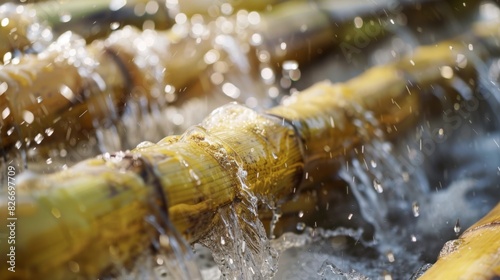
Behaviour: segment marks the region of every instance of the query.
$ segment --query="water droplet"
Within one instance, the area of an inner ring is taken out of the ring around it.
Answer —
[[[198,37],[204,34],[205,30],[205,26],[204,25],[200,23],[193,24],[191,31],[195,37]]]
[[[386,256],[389,262],[392,263],[395,261],[395,257],[392,251],[388,251],[386,254]]]
[[[10,110],[8,107],[6,108],[2,111],[2,119],[6,119],[10,114]]]
[[[231,98],[236,99],[240,96],[240,89],[231,83],[224,83],[222,87],[222,90],[224,94]]]
[[[467,65],[467,58],[462,54],[458,54],[457,57],[456,62],[458,67],[463,68],[465,68]]]
[[[227,63],[223,61],[220,60],[213,64],[213,67],[216,72],[221,73],[227,73],[229,69],[229,67]]]
[[[408,182],[410,178],[409,177],[409,176],[408,172],[403,172],[402,174],[403,180],[404,182]]]
[[[268,91],[268,94],[270,98],[277,98],[279,96],[279,92],[278,88],[274,87],[270,87]]]
[[[300,218],[302,218],[304,216],[304,212],[303,211],[299,211],[298,216]]]
[[[120,27],[120,23],[118,22],[114,22],[110,23],[110,29],[112,30],[116,30]]]
[[[298,69],[294,69],[296,70],[291,70],[288,74],[290,79],[293,81],[298,81],[300,79],[301,75],[301,71]]]
[[[201,185],[201,180],[199,176],[195,173],[193,169],[189,169],[189,173],[192,179],[193,179],[197,182],[196,183],[198,186]]]
[[[460,233],[461,229],[460,223],[458,218],[457,220],[454,227],[454,232],[458,235]]]
[[[420,210],[418,202],[413,202],[412,206],[412,210],[414,217],[418,217],[419,215],[419,210]]]
[[[283,62],[283,67],[282,65],[283,70],[287,71],[296,70],[298,69],[298,62],[294,60],[287,60]]]
[[[306,226],[305,223],[301,222],[299,222],[298,224],[297,222],[296,229],[300,231],[304,230]]]
[[[439,138],[441,138],[442,139],[444,135],[444,130],[445,129],[441,128],[438,130],[438,134]]]
[[[354,19],[354,23],[355,27],[359,29],[360,28],[363,26],[363,19],[360,17],[355,17]]]
[[[6,52],[3,57],[3,61],[5,65],[6,64],[10,63],[10,62],[12,59],[12,53],[10,52]]]
[[[13,131],[14,133],[15,127],[11,127],[11,128],[7,130],[7,134],[8,136],[12,135]]]
[[[379,193],[382,193],[383,192],[383,188],[380,182],[376,179],[374,179],[373,182],[373,186],[375,190]]]
[[[254,11],[255,12],[250,12],[248,15],[248,22],[253,25],[255,25],[259,24],[260,20],[261,20],[260,18],[260,14]]]
[[[225,241],[224,237],[221,236],[220,241],[221,245],[225,245],[226,242]]]
[[[157,13],[159,9],[159,5],[158,1],[150,1],[146,4],[145,9],[146,13],[153,15]]]
[[[32,112],[28,111],[25,110],[23,113],[23,117],[24,121],[25,121],[29,124],[31,124],[34,120],[34,114]]]
[[[54,129],[49,127],[50,128],[45,129],[45,132],[47,136],[51,136],[54,132]]]
[[[411,236],[411,240],[412,242],[416,242],[417,240],[416,236],[412,234]]]
[[[51,163],[52,165],[53,160],[52,162],[52,158],[48,158],[46,161],[46,164],[50,165]]]
[[[251,35],[250,41],[251,45],[256,46],[260,45],[262,42],[262,36],[260,34],[256,33],[255,33]]]
[[[66,23],[70,21],[72,17],[71,14],[67,13],[63,13],[60,17],[60,21]]]
[[[178,113],[174,113],[172,116],[172,123],[178,126],[182,125],[184,122],[184,116],[182,114]]]
[[[223,5],[222,3],[220,10],[221,8],[221,12],[225,15],[230,15],[233,11],[233,7],[232,5],[228,3],[224,3]]]
[[[168,236],[164,234],[162,234],[159,236],[159,240],[160,246],[161,246],[165,248],[168,248],[170,245],[170,240]]]
[[[255,274],[255,272],[253,268],[254,267],[250,267],[250,272],[251,270],[252,274]]]
[[[180,25],[185,24],[187,22],[187,18],[186,14],[182,13],[179,13],[175,15],[175,22]]]
[[[7,27],[5,26],[9,25],[10,21],[9,18],[5,18],[1,20],[0,25],[3,27]]]
[[[40,144],[44,138],[42,134],[40,133],[38,133],[35,137],[34,139],[37,144]]]
[[[377,163],[373,160],[372,159],[370,163],[372,167],[372,168],[376,168],[377,167]]]
[[[451,67],[447,66],[443,66],[440,70],[441,76],[446,79],[450,79],[453,78],[454,74],[453,69]]]
[[[274,73],[272,69],[267,67],[261,70],[261,77],[266,81],[270,81],[274,82]]]
[[[280,43],[280,49],[282,50],[286,50],[287,46],[288,45],[284,42]]]
[[[220,59],[220,55],[219,51],[213,49],[209,51],[204,55],[204,60],[206,64],[212,64],[219,60]]]
[[[6,82],[2,82],[1,84],[0,82],[0,96],[4,94],[7,90],[8,88],[8,84]]]
[[[351,220],[353,216],[353,213],[350,213],[348,216],[348,220]]]

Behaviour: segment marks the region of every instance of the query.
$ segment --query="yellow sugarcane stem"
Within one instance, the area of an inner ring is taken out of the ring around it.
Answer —
[[[494,209],[464,232],[459,239],[447,242],[440,254],[438,261],[427,271],[418,279],[424,280],[429,279],[468,279],[487,280],[500,278],[500,203]]]
[[[218,209],[242,198],[246,192],[250,192],[263,201],[276,205],[290,198],[299,186],[305,171],[320,177],[330,173],[329,161],[349,149],[368,140],[373,133],[379,133],[377,128],[398,127],[397,131],[403,131],[407,124],[418,119],[421,91],[436,85],[447,86],[455,76],[474,84],[475,72],[473,64],[457,63],[457,57],[475,55],[459,43],[452,41],[417,49],[412,56],[390,65],[375,67],[356,78],[342,84],[319,83],[290,99],[283,105],[260,114],[239,105],[231,105],[218,109],[200,125],[179,136],[167,137],[156,144],[146,143],[129,152],[106,155],[84,161],[67,170],[50,175],[33,177],[19,182],[17,189],[18,240],[16,245],[19,273],[23,278],[66,279],[77,274],[87,277],[95,277],[117,262],[126,262],[148,246],[150,228],[142,219],[151,211],[150,198],[159,195],[151,189],[160,188],[167,203],[170,220],[180,234],[190,242],[198,241],[212,226]],[[6,209],[6,196],[2,194],[0,206]],[[71,270],[70,262],[78,264],[78,271]],[[0,271],[1,279],[13,276]],[[442,68],[452,70],[443,75]],[[368,121],[359,121],[363,114]],[[5,220],[6,216],[2,211],[0,218]]]

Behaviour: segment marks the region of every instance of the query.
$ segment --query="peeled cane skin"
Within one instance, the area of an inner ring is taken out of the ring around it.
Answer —
[[[433,279],[471,279],[484,280],[497,279],[500,275],[500,203],[493,210],[484,217],[469,228],[456,240],[449,241],[441,251],[438,261],[418,279],[422,280]]]
[[[396,63],[371,69],[362,75],[342,84],[318,83],[283,105],[260,114],[239,105],[230,105],[217,110],[199,126],[180,136],[168,137],[156,144],[144,144],[129,152],[103,156],[84,161],[69,169],[52,175],[36,176],[20,181],[17,188],[18,237],[16,248],[18,271],[15,275],[0,271],[2,279],[10,277],[48,279],[67,279],[75,276],[96,277],[117,263],[125,264],[150,245],[151,227],[144,222],[144,216],[151,212],[150,197],[156,195],[151,184],[151,173],[159,181],[167,202],[169,217],[176,229],[190,242],[196,241],[210,229],[217,209],[239,199],[243,192],[250,191],[265,202],[278,204],[290,198],[308,170],[317,163],[322,167],[315,176],[331,174],[332,170],[327,168],[329,160],[362,141],[358,134],[359,130],[352,122],[358,114],[369,111],[381,126],[399,126],[398,131],[403,131],[407,123],[416,120],[418,116],[420,95],[415,91],[409,91],[407,80],[423,89],[436,84],[448,83],[438,69],[448,65],[465,80],[474,79],[474,69],[471,63],[466,68],[455,67],[457,53],[468,55],[459,43],[450,51],[450,41],[436,46],[419,49],[411,58],[416,66],[411,65],[408,58]],[[148,174],[142,162],[147,162],[154,170]],[[6,196],[2,195],[0,206],[6,208]],[[324,145],[330,145],[332,154],[325,152]],[[369,124],[365,124],[367,132],[375,129]],[[0,218],[5,220],[6,216],[2,210]],[[74,270],[76,262],[79,271]]]

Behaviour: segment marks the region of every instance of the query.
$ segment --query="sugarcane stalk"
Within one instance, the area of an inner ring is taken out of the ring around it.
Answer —
[[[53,130],[53,139],[70,139],[67,134],[67,128],[77,125],[76,129],[90,130],[108,120],[118,119],[124,103],[129,99],[142,98],[149,102],[162,102],[165,85],[170,85],[174,88],[180,88],[192,79],[206,66],[201,58],[211,45],[208,41],[202,41],[198,44],[194,44],[189,40],[182,39],[173,32],[154,33],[141,33],[130,28],[120,31],[109,38],[106,42],[98,41],[86,47],[85,42],[68,33],[39,55],[26,55],[21,58],[19,64],[11,64],[0,67],[0,74],[3,93],[0,99],[0,110],[4,112],[2,130],[2,144],[3,148],[14,145],[20,139],[33,139],[39,134],[44,135],[47,129]],[[157,41],[144,51],[128,43],[135,40],[142,44],[152,36]],[[162,64],[156,65],[140,58],[145,51],[158,60]],[[168,75],[163,74],[162,69],[169,69]]]
[[[95,39],[104,37],[114,30],[109,25],[118,24],[121,26],[132,25],[142,29],[144,23],[148,21],[154,24],[155,29],[164,30],[172,27],[175,23],[175,16],[180,13],[184,14],[188,19],[194,15],[217,16],[222,15],[220,8],[221,2],[212,0],[196,1],[178,1],[142,0],[130,0],[120,6],[112,5],[113,1],[92,0],[88,1],[48,1],[30,6],[40,15],[40,18],[48,22],[53,28],[55,32],[60,33],[70,30],[75,32],[84,37],[89,42]],[[246,1],[237,0],[235,1],[226,1],[232,8],[227,15],[242,9],[259,11],[276,4],[283,0],[268,0]],[[89,26],[97,26],[94,28],[89,28]],[[66,19],[61,20],[65,15]]]
[[[177,35],[171,31],[160,32],[148,31],[142,34],[129,28],[118,32],[103,42],[99,41],[84,48],[80,42],[79,49],[89,57],[79,57],[74,59],[89,59],[96,62],[86,69],[86,76],[80,73],[82,63],[71,63],[74,58],[69,55],[70,49],[66,53],[58,52],[63,47],[61,42],[38,56],[28,55],[21,58],[19,63],[0,67],[4,94],[0,98],[0,109],[4,117],[1,133],[1,146],[7,150],[12,147],[33,146],[37,136],[45,138],[44,142],[51,141],[78,139],[87,139],[95,128],[115,122],[119,118],[125,104],[131,97],[161,104],[166,86],[173,88],[181,88],[196,77],[206,66],[201,57],[211,48],[211,41],[207,39],[194,44],[194,39]],[[263,14],[261,22],[253,31],[263,35],[263,49],[271,50],[271,66],[281,65],[284,60],[293,59],[300,63],[307,62],[319,54],[307,50],[330,47],[341,42],[335,39],[355,30],[352,20],[340,19],[336,22],[340,29],[331,25],[337,15],[331,7],[325,8],[301,2],[292,2],[275,6],[272,12]],[[147,59],[152,52],[160,62],[156,67],[147,62],[140,65],[136,61]],[[408,17],[415,13],[415,5],[401,6]],[[366,28],[384,28],[384,23],[378,22],[364,24]],[[146,51],[141,51],[139,45],[151,40],[155,41],[154,45],[148,47]],[[285,42],[289,47],[286,51],[274,52]],[[95,86],[97,77],[103,81],[104,86]],[[440,2],[425,3],[429,9]],[[301,26],[308,26],[306,31],[297,33]],[[375,15],[369,14],[365,19],[367,23]],[[64,97],[68,92],[73,98],[69,99]],[[166,74],[157,74],[166,68]],[[304,36],[307,40],[298,40]],[[28,94],[35,92],[35,97]],[[49,63],[51,67],[43,67]],[[302,13],[295,13],[298,9]]]
[[[22,5],[15,5],[11,2],[0,6],[0,17],[2,21],[0,27],[0,58],[12,51],[29,52],[39,52],[47,46],[52,39],[52,31],[57,34],[61,34],[67,31],[75,32],[90,42],[96,39],[105,37],[118,27],[130,25],[142,28],[146,21],[152,22],[155,29],[162,30],[170,28],[175,22],[174,17],[181,12],[189,18],[194,15],[220,14],[217,1],[210,0],[206,1],[194,1],[177,3],[154,0],[130,0],[123,3],[119,2],[97,0],[81,1],[73,1],[43,1]],[[229,1],[233,12],[241,9],[254,10],[261,10],[282,1],[280,0],[259,0],[255,1]]]
[[[467,279],[490,280],[500,277],[500,240],[499,236],[500,216],[500,203],[493,209],[487,215],[467,229],[458,239],[449,241],[444,246],[440,254],[437,262],[418,279]]]
[[[241,199],[249,192],[267,204],[278,205],[287,200],[312,177],[326,176],[333,172],[328,168],[332,159],[380,132],[378,128],[395,127],[389,135],[395,135],[418,118],[422,96],[418,92],[437,84],[448,85],[455,76],[474,84],[475,78],[474,64],[457,63],[457,54],[470,58],[475,55],[465,47],[462,39],[417,49],[412,56],[388,65],[375,67],[346,83],[334,84],[322,82],[289,99],[284,105],[259,113],[239,105],[230,105],[216,110],[200,125],[179,136],[167,137],[156,144],[144,143],[132,151],[104,155],[84,161],[67,170],[49,175],[32,177],[18,182],[16,211],[18,236],[16,242],[16,253],[20,278],[65,279],[79,274],[84,277],[95,277],[111,266],[115,260],[126,261],[148,246],[148,226],[142,219],[151,209],[151,197],[165,201],[169,217],[176,230],[190,243],[197,241],[207,233],[216,219],[217,210]],[[7,210],[7,195],[2,194],[0,207]],[[123,247],[123,252],[115,254],[108,248],[119,245]],[[77,272],[68,269],[68,262],[76,262],[79,268]],[[8,279],[14,275],[1,270],[2,278]],[[370,116],[368,121],[360,123],[360,116]],[[6,213],[2,211],[0,219],[7,219]],[[443,76],[442,69],[452,70]],[[162,192],[151,192],[156,188]]]

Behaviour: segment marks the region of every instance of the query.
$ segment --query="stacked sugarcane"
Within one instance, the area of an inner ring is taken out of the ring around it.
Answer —
[[[148,226],[142,218],[151,214],[161,221],[167,214],[176,231],[191,243],[199,240],[217,220],[215,211],[242,199],[248,191],[269,204],[279,204],[289,199],[302,185],[304,178],[319,178],[332,170],[317,170],[316,166],[328,166],[332,158],[342,154],[344,150],[362,143],[364,139],[359,133],[361,129],[370,133],[378,133],[379,127],[396,126],[399,131],[418,118],[420,96],[417,91],[439,84],[448,85],[456,75],[467,81],[476,82],[474,65],[457,63],[457,56],[475,56],[460,42],[446,42],[437,46],[421,48],[412,57],[390,65],[373,68],[361,76],[343,84],[321,83],[288,100],[287,104],[260,114],[238,105],[231,105],[217,110],[198,127],[180,136],[168,137],[156,144],[145,143],[130,152],[107,154],[83,162],[68,170],[49,176],[28,178],[17,186],[18,204],[16,210],[18,231],[27,234],[19,235],[17,250],[19,270],[14,277],[25,278],[66,279],[74,276],[97,277],[117,261],[127,263],[148,246],[150,237]],[[71,101],[70,97],[79,98],[71,87],[79,81],[68,76],[68,80],[61,83],[71,90],[59,87],[62,97]],[[111,62],[119,53],[110,54],[112,47],[103,51],[94,51],[101,43],[97,43],[84,51],[107,57]],[[123,77],[122,68],[110,63],[112,75],[100,77]],[[356,119],[367,112],[373,121],[360,124]],[[69,66],[56,73],[76,72]],[[62,50],[68,37],[63,37],[59,46]],[[98,108],[103,101],[94,100],[93,106]],[[124,85],[123,81],[112,82],[106,85]],[[113,103],[120,99],[111,95]],[[55,74],[44,78],[65,76]],[[98,83],[89,77],[88,83]],[[54,47],[53,52],[59,54],[59,49]],[[166,222],[162,226],[171,230]],[[96,62],[104,59],[93,57]]]
[[[472,62],[476,54],[466,47],[471,39],[455,40],[417,49],[413,55],[391,64],[372,68],[360,76],[342,84],[319,83],[287,101],[284,105],[259,113],[238,105],[231,105],[218,109],[200,125],[179,136],[167,137],[156,144],[145,143],[131,151],[104,155],[84,161],[67,170],[55,174],[28,178],[18,183],[16,212],[18,236],[16,243],[16,255],[19,261],[16,274],[4,273],[5,277],[65,279],[80,275],[84,277],[97,277],[117,260],[126,263],[149,245],[148,225],[142,219],[149,214],[157,216],[160,221],[167,216],[176,231],[190,243],[199,240],[218,221],[215,211],[244,199],[248,192],[267,203],[277,205],[289,199],[304,183],[305,178],[328,176],[332,171],[328,167],[332,159],[364,141],[363,134],[379,133],[385,126],[396,127],[399,132],[418,119],[422,96],[419,92],[437,85],[447,86],[457,78],[467,81],[473,86],[477,85],[476,71]],[[471,63],[460,63],[459,56],[465,56]],[[369,116],[369,121],[360,122],[360,116]],[[78,270],[71,270],[73,263],[78,264]]]
[[[193,37],[180,32],[181,28],[160,32],[148,30],[144,32],[129,28],[117,31],[106,39],[88,45],[76,35],[65,34],[38,55],[21,55],[15,62],[1,67],[1,86],[0,109],[2,113],[1,146],[5,150],[28,148],[32,151],[41,152],[44,143],[68,142],[72,148],[79,142],[92,139],[95,128],[114,126],[120,119],[124,111],[130,110],[131,104],[138,103],[161,108],[176,98],[174,93],[194,81],[209,64],[202,58],[213,49],[215,33],[208,26],[206,32]],[[300,63],[314,58],[318,53],[308,51],[312,48],[325,49],[346,41],[353,32],[369,33],[380,37],[384,35],[385,22],[374,21],[384,11],[365,13],[365,24],[359,28],[350,20],[339,17],[334,8],[321,1],[314,5],[303,2],[291,2],[274,7],[272,12],[264,14],[256,26],[246,31],[243,47],[248,44],[248,37],[254,38],[253,44],[257,44],[257,57],[264,60],[272,68],[290,59]],[[29,50],[32,42],[24,39],[27,28],[17,28],[22,36],[3,35],[10,39],[18,38],[2,49],[6,54],[13,49],[22,51]],[[412,23],[428,19],[419,12],[420,5],[409,4],[399,6],[395,13],[402,14]],[[3,30],[10,30],[16,21],[23,25],[28,19],[17,13]],[[441,2],[427,2],[424,8],[439,10]],[[116,145],[114,149],[127,148],[131,145]],[[258,34],[262,43],[256,43],[254,34]],[[39,15],[42,6],[34,6]],[[458,14],[469,10],[457,9]],[[477,3],[471,2],[468,8]],[[286,51],[280,48],[287,45]],[[302,30],[305,25],[308,30]]]
[[[140,32],[136,29],[128,28],[116,32],[104,41],[97,41],[89,45],[75,35],[66,34],[38,55],[22,55],[16,62],[2,67],[2,100],[1,104],[2,118],[2,138],[1,145],[5,150],[33,146],[37,147],[40,142],[49,143],[67,141],[73,146],[81,139],[89,139],[96,128],[116,123],[128,102],[129,109],[133,102],[144,104],[153,104],[158,107],[175,100],[176,91],[181,90],[200,74],[207,65],[203,58],[206,53],[214,47],[215,31],[205,26],[205,32],[194,37],[173,30],[161,32],[150,31]],[[15,50],[25,51],[32,43],[24,37],[6,33],[4,37],[12,40],[2,50],[5,54]],[[27,28],[21,28],[28,19],[15,12],[16,17],[10,17],[9,25],[1,30],[10,30],[17,23],[19,32],[28,33]],[[218,49],[211,52],[224,55],[223,50]]]

